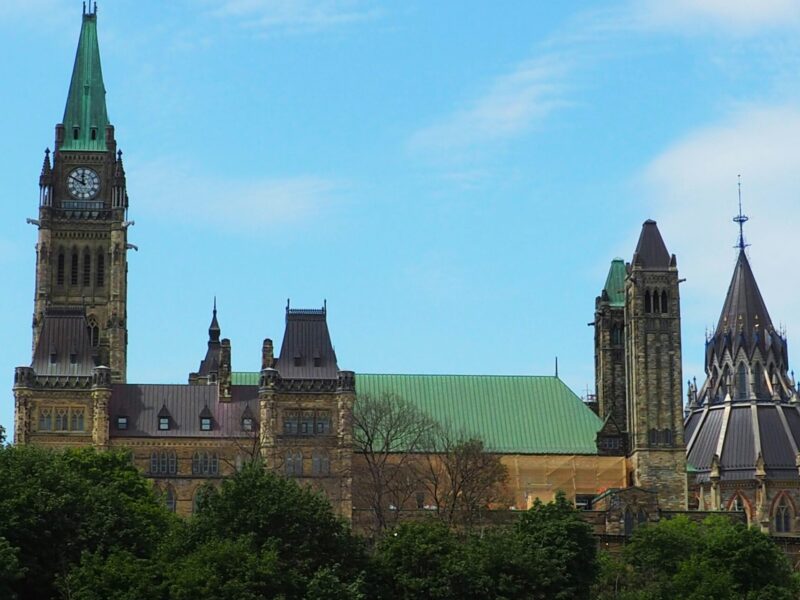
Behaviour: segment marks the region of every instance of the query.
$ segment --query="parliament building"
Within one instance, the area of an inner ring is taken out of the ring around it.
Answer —
[[[640,523],[683,512],[700,516],[712,511],[730,511],[774,535],[790,538],[800,533],[800,405],[796,383],[789,374],[787,339],[773,324],[749,264],[743,240],[716,331],[706,339],[706,382],[684,385],[681,351],[680,280],[676,256],[669,252],[655,221],[645,221],[631,260],[613,259],[594,311],[596,403],[585,403],[556,376],[410,375],[364,374],[340,368],[327,322],[327,306],[311,309],[285,308],[285,327],[279,349],[268,336],[263,342],[260,372],[235,372],[231,340],[223,338],[216,303],[211,315],[206,348],[197,348],[198,371],[175,377],[187,383],[166,385],[128,382],[127,366],[128,328],[127,296],[129,205],[122,155],[107,112],[98,41],[96,9],[85,10],[62,123],[56,124],[53,151],[45,150],[39,185],[32,357],[28,366],[16,367],[13,390],[15,405],[14,443],[54,447],[126,448],[141,471],[152,480],[170,509],[189,515],[204,484],[219,480],[256,457],[269,468],[325,493],[337,513],[348,519],[367,508],[354,501],[358,455],[354,455],[352,412],[360,394],[397,394],[435,419],[477,436],[508,467],[511,509],[527,509],[537,497],[549,501],[561,489],[583,509],[601,536],[624,536]]]

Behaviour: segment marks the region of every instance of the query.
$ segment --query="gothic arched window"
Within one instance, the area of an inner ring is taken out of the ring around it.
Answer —
[[[644,510],[640,508],[638,511],[637,516],[637,525],[641,525],[646,523],[648,519],[647,514]]]
[[[105,282],[105,272],[104,255],[101,249],[97,254],[96,271],[96,283],[97,287],[103,287]]]
[[[776,508],[774,518],[774,523],[775,531],[779,533],[791,533],[791,521],[792,513],[791,508],[785,496],[782,496]]]
[[[652,312],[657,313],[661,313],[660,302],[660,296],[657,290],[653,292],[652,301],[653,306],[652,307]]]
[[[624,531],[625,535],[632,535],[634,527],[635,524],[633,512],[627,507],[624,514]]]
[[[164,498],[165,504],[170,511],[174,513],[176,510],[176,495],[174,489],[171,485],[167,485],[164,492]]]
[[[39,431],[50,431],[52,428],[52,412],[50,408],[42,408],[39,412]]]
[[[666,291],[662,291],[661,296],[661,312],[663,313],[667,313],[668,311],[668,298],[667,293]]]
[[[318,450],[312,453],[312,475],[330,475],[330,460],[326,452]]]
[[[91,284],[91,253],[89,249],[85,247],[83,255],[83,270],[82,283],[83,287],[89,287]]]
[[[737,372],[736,395],[737,399],[746,399],[749,397],[748,386],[748,379],[747,368],[744,362],[740,362]]]
[[[74,286],[78,286],[79,276],[79,255],[78,250],[74,248],[71,254],[70,285]]]
[[[658,438],[659,436],[658,431],[654,428],[653,428],[649,430],[648,439],[650,445],[657,445],[659,442]]]
[[[97,347],[99,344],[99,328],[97,324],[96,318],[92,314],[87,320],[88,329],[89,333],[90,341],[92,347]]]
[[[64,285],[65,279],[65,255],[63,249],[60,249],[58,254],[57,261],[57,269],[56,284],[60,286]]]
[[[645,313],[651,313],[652,311],[652,300],[651,295],[649,291],[645,291],[644,302],[644,309]]]
[[[764,373],[762,365],[759,362],[754,365],[753,383],[754,391],[756,397],[762,396],[764,388]]]

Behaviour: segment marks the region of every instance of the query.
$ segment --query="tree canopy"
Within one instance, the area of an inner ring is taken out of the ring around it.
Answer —
[[[596,586],[597,599],[642,600],[655,600],[677,598],[696,600],[711,598],[718,599],[777,600],[797,598],[800,591],[797,578],[782,551],[769,537],[755,528],[736,523],[722,515],[712,515],[699,524],[682,515],[637,529],[620,557],[603,556],[601,573]]]

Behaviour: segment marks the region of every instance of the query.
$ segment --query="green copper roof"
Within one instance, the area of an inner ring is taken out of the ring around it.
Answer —
[[[78,46],[63,121],[65,133],[61,150],[106,151],[105,130],[109,123],[105,99],[105,90],[102,75],[97,34],[97,23],[96,14],[84,14]],[[76,128],[78,133],[76,138],[75,133]]]
[[[596,454],[595,437],[603,422],[557,377],[549,376],[401,375],[370,374],[356,374],[356,392],[376,395],[386,392],[396,394],[410,401],[441,423],[455,430],[480,435],[489,450],[501,453],[536,454]],[[235,373],[231,375],[233,385],[258,385],[258,373]]]
[[[614,307],[624,307],[625,301],[625,295],[624,291],[626,272],[625,264],[623,258],[615,258],[612,261],[605,284],[604,290],[608,295],[610,301],[610,305]]]

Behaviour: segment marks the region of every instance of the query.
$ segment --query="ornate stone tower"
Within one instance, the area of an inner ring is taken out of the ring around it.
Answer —
[[[272,358],[272,341],[265,340],[258,394],[260,409],[259,417],[262,455],[268,467],[325,493],[338,513],[349,520],[352,514],[352,457],[353,453],[352,414],[355,398],[355,376],[353,372],[339,369],[327,324],[327,309],[291,309],[286,305],[286,327],[279,358]]]
[[[131,223],[126,220],[128,201],[123,164],[107,114],[98,45],[96,8],[84,11],[80,36],[63,121],[56,126],[53,157],[46,149],[40,180],[39,217],[29,221],[38,226],[33,327],[33,355],[30,366],[16,368],[14,384],[16,443],[37,443],[54,446],[91,445],[102,448],[108,445],[108,401],[112,384],[126,381],[127,312],[127,228]]]
[[[97,14],[91,10],[84,15],[63,121],[55,130],[55,143],[52,166],[49,149],[45,154],[40,183],[36,279],[33,321],[33,345],[35,349],[42,333],[45,317],[49,310],[68,308],[85,313],[90,339],[98,363],[110,367],[113,382],[124,382],[126,376],[127,319],[127,228],[131,223],[126,220],[128,201],[123,164],[107,114],[97,35]]]
[[[683,423],[679,279],[675,256],[669,254],[655,222],[649,219],[644,224],[625,282],[624,327],[626,366],[628,452],[633,485],[657,491],[660,506],[668,510],[685,510],[687,502],[686,462]]]
[[[627,274],[623,259],[617,257],[612,261],[602,293],[596,298],[594,323],[590,324],[595,327],[595,363],[596,391],[599,415],[604,421],[603,427],[598,434],[598,450],[601,454],[624,455],[626,443],[625,436],[627,427],[626,382],[624,339],[625,323],[625,279]]]

